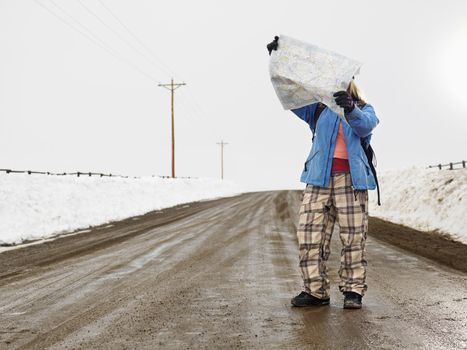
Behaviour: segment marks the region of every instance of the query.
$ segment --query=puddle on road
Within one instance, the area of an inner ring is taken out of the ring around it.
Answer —
[[[183,239],[174,239],[165,243],[160,243],[154,242],[151,244],[157,244],[157,247],[147,252],[128,262],[121,262],[115,261],[113,265],[120,266],[109,270],[101,275],[94,278],[84,285],[66,300],[62,301],[62,305],[72,304],[79,299],[83,299],[97,291],[101,290],[103,286],[108,287],[107,283],[121,279],[141,269],[151,262],[160,262],[164,259],[161,255],[169,249],[179,244],[183,244],[184,241],[191,240],[195,235],[194,233],[189,235],[184,236]],[[117,252],[113,252],[108,255],[113,256]]]
[[[165,250],[181,242],[182,240],[172,242],[164,243],[160,245],[156,248],[148,253],[141,256],[136,259],[132,260],[127,266],[121,269],[115,271],[109,272],[108,278],[118,278],[122,276],[126,275],[142,268],[149,262],[153,260],[161,254]]]
[[[104,279],[117,279],[134,272],[144,267],[145,265],[159,257],[162,253],[172,247],[192,239],[196,235],[191,234],[187,235],[180,239],[175,239],[168,242],[162,243],[152,250],[130,261],[126,266],[116,270],[112,270],[108,272]]]
[[[17,312],[3,313],[3,316],[18,316],[22,315],[26,313],[26,311],[22,311],[24,312]]]

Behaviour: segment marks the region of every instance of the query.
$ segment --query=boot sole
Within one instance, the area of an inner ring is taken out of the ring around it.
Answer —
[[[352,303],[346,303],[348,304],[344,304],[344,309],[360,309],[362,308],[362,304]]]
[[[330,300],[323,301],[318,303],[309,304],[305,304],[297,303],[292,300],[291,303],[293,306],[298,307],[302,307],[325,306],[330,304]]]

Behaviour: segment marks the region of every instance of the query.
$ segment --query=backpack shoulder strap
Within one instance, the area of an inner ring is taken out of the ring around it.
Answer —
[[[362,146],[368,160],[369,165],[373,175],[374,175],[375,180],[377,189],[377,203],[380,207],[381,206],[380,197],[380,191],[378,179],[374,161],[375,155],[370,143],[366,144],[365,139],[366,138],[361,138],[361,146]],[[357,106],[361,109],[366,105],[366,103],[362,101],[358,101],[360,102],[357,102]]]
[[[313,118],[313,123],[312,134],[313,134],[312,138],[312,142],[314,141],[316,130],[317,123],[320,115],[323,110],[324,110],[326,106],[323,104],[319,102],[315,110]]]
[[[377,189],[377,203],[380,207],[381,206],[380,195],[380,188],[377,176],[376,167],[375,169],[376,162],[374,150],[372,148],[370,143],[366,144],[365,139],[366,138],[361,138],[361,145],[365,154],[367,158],[370,169],[375,179],[375,181]]]
[[[366,104],[366,103],[362,101],[358,101],[356,104],[360,109],[364,107]]]

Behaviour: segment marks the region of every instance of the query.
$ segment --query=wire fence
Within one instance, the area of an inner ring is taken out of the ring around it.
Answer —
[[[93,172],[83,172],[79,171],[73,172],[60,172],[60,173],[44,171],[24,170],[4,169],[0,169],[0,173],[3,172],[7,174],[26,174],[30,175],[35,174],[45,175],[62,176],[76,176],[78,177],[85,176],[92,177],[90,176],[104,177],[123,178],[127,178],[140,179],[144,177],[140,176],[133,176],[114,174],[109,173],[109,174]],[[172,178],[170,176],[154,175],[149,176],[152,177],[156,177],[166,179]],[[178,179],[197,179],[194,177],[175,177]]]
[[[440,171],[443,167],[447,167],[449,171],[450,170],[459,169],[455,167],[458,165],[462,165],[462,168],[466,168],[466,162],[465,160],[461,160],[463,161],[453,163],[453,162],[445,164],[441,164],[433,165],[428,166],[428,168],[439,168]]]

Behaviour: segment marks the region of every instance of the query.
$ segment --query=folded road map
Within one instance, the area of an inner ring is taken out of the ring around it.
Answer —
[[[336,91],[346,90],[353,76],[358,73],[362,64],[359,62],[334,52],[295,39],[284,35],[280,35],[277,50],[271,53],[269,69],[272,83],[278,97],[284,109],[288,110],[297,108],[314,103],[320,102],[326,105],[342,118],[344,115],[343,109],[336,105],[333,95]]]

